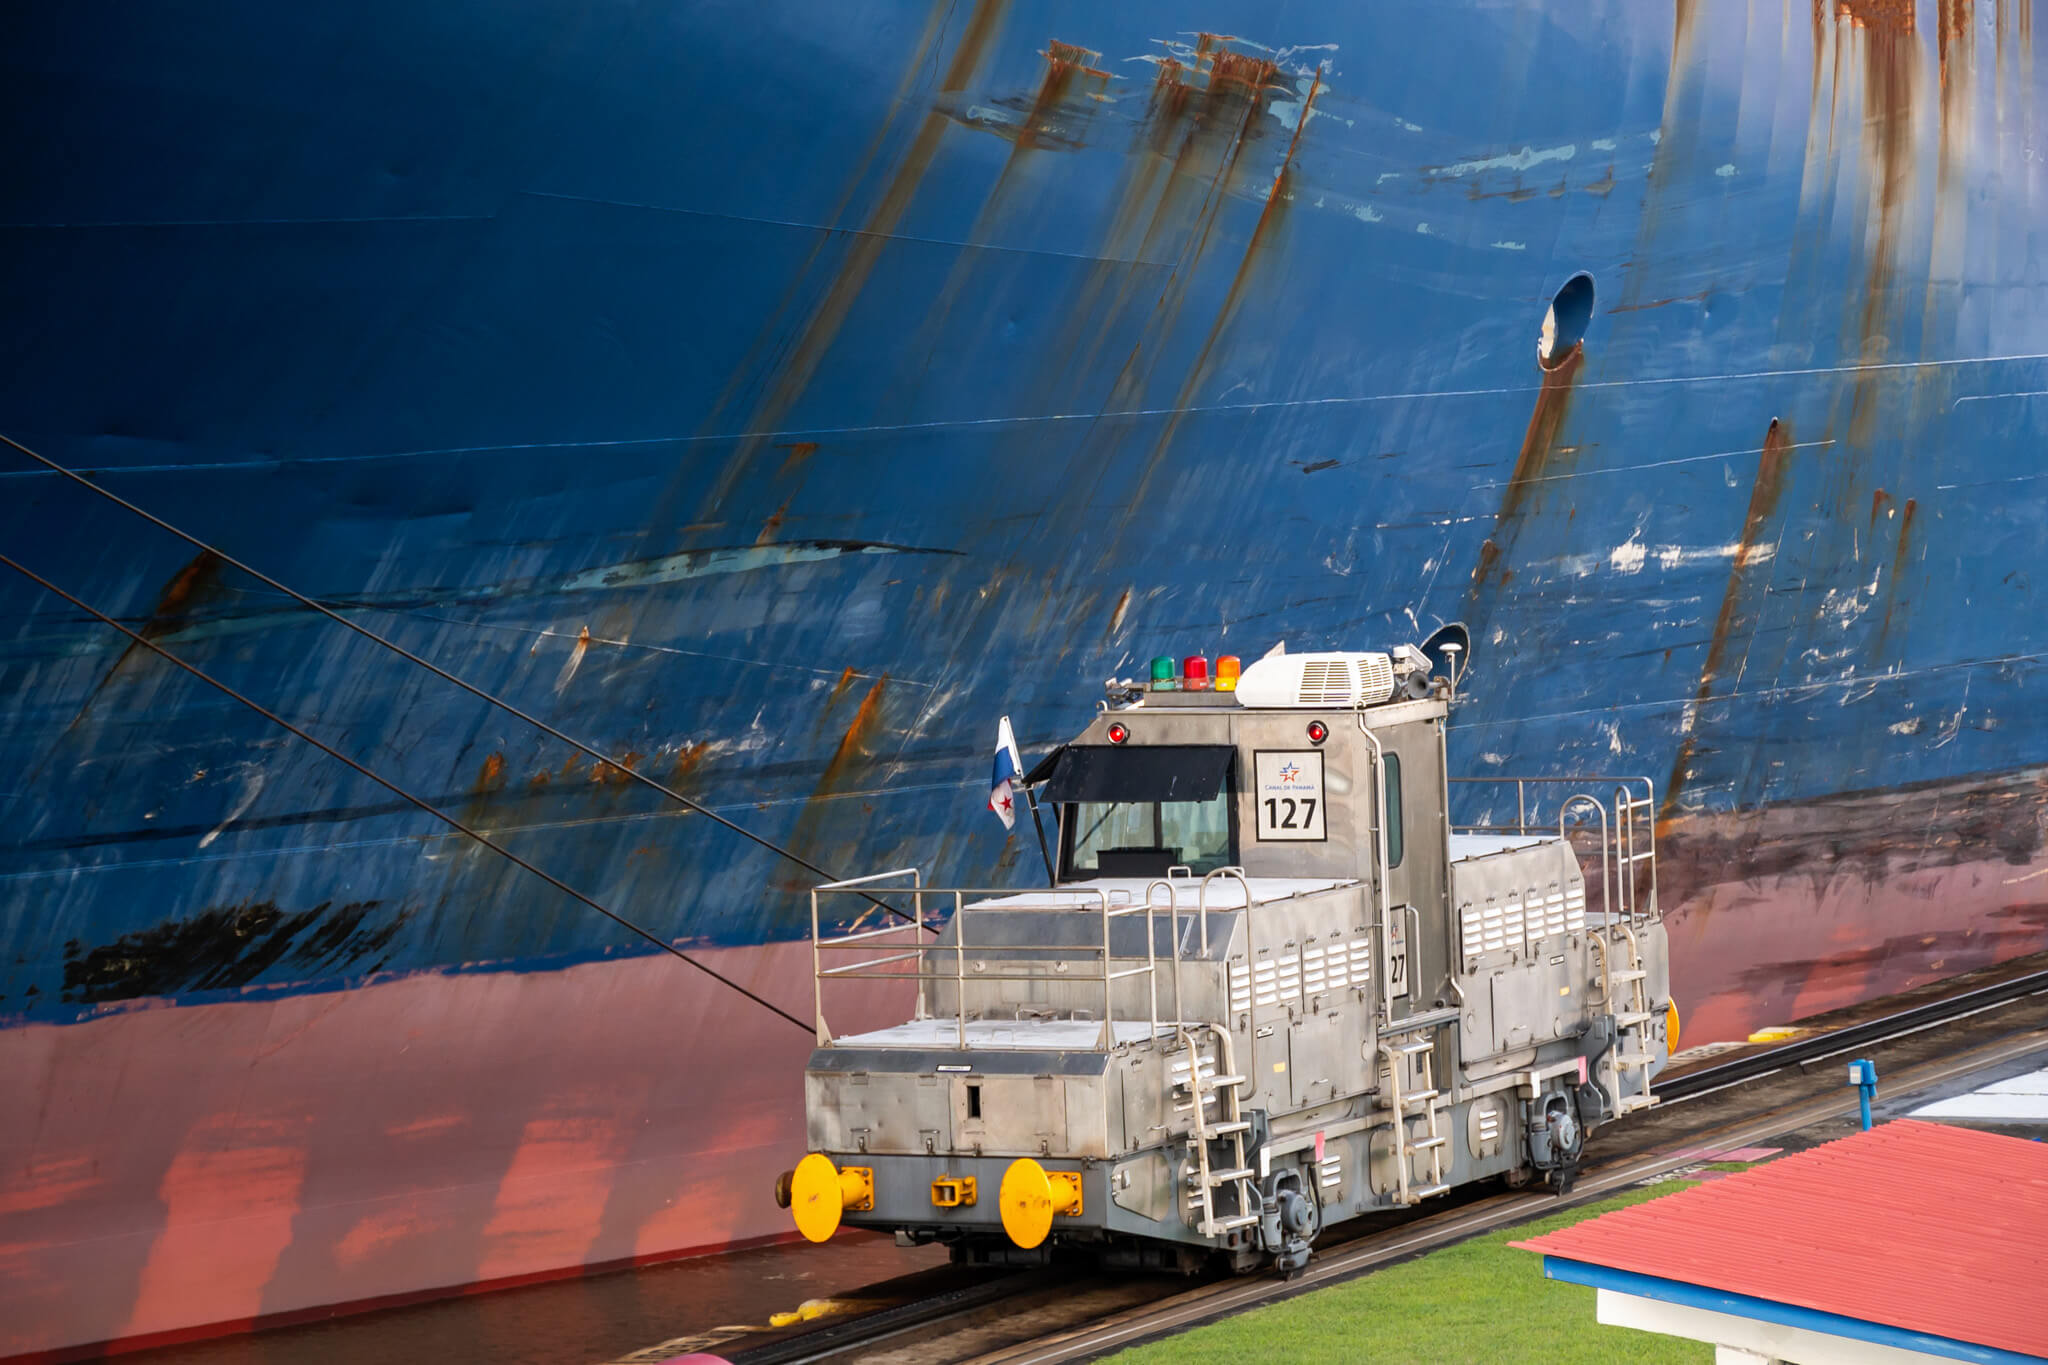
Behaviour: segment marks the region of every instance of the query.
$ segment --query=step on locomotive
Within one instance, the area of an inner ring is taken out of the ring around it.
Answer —
[[[1035,1265],[1064,1248],[1119,1266],[1196,1270],[1220,1257],[1235,1270],[1300,1268],[1323,1227],[1488,1178],[1569,1188],[1591,1129],[1656,1102],[1652,1082],[1677,1042],[1666,936],[1657,907],[1653,789],[1647,778],[1448,777],[1444,736],[1462,645],[1454,638],[1385,652],[1273,653],[1246,668],[1164,670],[1152,686],[1114,679],[1089,728],[1036,765],[1024,784],[1056,833],[1043,837],[1054,883],[1044,890],[932,888],[911,868],[821,885],[812,894],[817,1045],[804,1074],[809,1153],[776,1187],[804,1236],[821,1242],[843,1225],[893,1232],[901,1243],[947,1243],[957,1262]],[[913,1017],[888,1028],[835,1036],[826,1017],[837,984],[899,976],[915,988]],[[1476,823],[1452,826],[1454,804]]]

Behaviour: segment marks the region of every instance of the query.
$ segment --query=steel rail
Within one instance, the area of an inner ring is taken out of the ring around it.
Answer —
[[[962,1316],[1040,1288],[1049,1288],[1072,1275],[1042,1271],[1027,1271],[984,1282],[965,1286],[826,1324],[791,1337],[741,1349],[725,1348],[731,1365],[812,1365],[849,1351],[870,1349],[881,1342],[956,1316]]]
[[[1941,998],[1866,1021],[1853,1023],[1693,1069],[1657,1082],[1654,1093],[1664,1102],[1694,1098],[1711,1091],[1756,1079],[1791,1066],[1802,1065],[1942,1024],[1978,1011],[2048,991],[2048,971],[2040,971]]]

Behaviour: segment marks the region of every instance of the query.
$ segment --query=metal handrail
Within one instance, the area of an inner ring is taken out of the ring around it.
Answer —
[[[1626,872],[1625,884],[1629,899],[1629,913],[1632,924],[1642,922],[1637,913],[1635,863],[1648,860],[1650,905],[1656,908],[1658,891],[1655,846],[1656,832],[1654,790],[1645,778],[1646,794],[1637,799],[1624,783],[1616,786],[1617,839],[1627,846],[1620,865]],[[1645,822],[1648,833],[1648,848],[1641,853],[1635,851],[1636,814],[1640,811],[1650,812]]]
[[[1145,887],[1145,901],[1149,912],[1154,903],[1153,896],[1155,889],[1163,886],[1167,891],[1169,901],[1173,1015],[1177,1038],[1183,1043],[1192,1046],[1186,1034],[1181,985],[1181,960],[1177,894],[1170,878],[1154,878]],[[1153,932],[1152,921],[1148,912],[1147,927],[1148,953],[1152,942]]]
[[[919,869],[912,867],[872,874],[862,877],[826,883],[813,888],[810,894],[813,960],[815,1037],[818,1047],[830,1047],[831,1037],[822,1002],[824,975],[821,953],[824,946],[820,929],[819,892],[841,891],[891,879],[907,877],[911,880],[913,907],[912,931],[920,934],[924,931],[922,875]],[[904,926],[891,926],[886,932],[901,933]],[[922,1017],[922,991],[919,991],[918,1017]],[[838,941],[832,946],[846,946]],[[862,937],[874,936],[872,931]]]
[[[1381,1003],[1378,1015],[1382,1022],[1392,1019],[1394,999],[1392,992],[1392,959],[1388,918],[1389,849],[1385,815],[1386,796],[1384,770],[1384,748],[1365,720],[1362,709],[1357,716],[1360,733],[1373,748],[1373,755],[1375,864],[1373,871],[1375,886],[1374,930],[1379,942],[1379,968]],[[1413,960],[1411,956],[1410,969],[1412,978]]]
[[[1603,916],[1611,921],[1614,892],[1609,860],[1609,833],[1606,808],[1597,798],[1585,793],[1574,793],[1561,804],[1559,814],[1559,837],[1561,841],[1568,840],[1567,822],[1573,809],[1582,806],[1590,806],[1599,818],[1601,856]]]
[[[1068,981],[1101,982],[1103,988],[1102,1031],[1097,1046],[1104,1051],[1116,1045],[1115,982],[1142,975],[1148,976],[1148,1037],[1160,1035],[1157,994],[1156,910],[1151,890],[1164,881],[1175,902],[1174,977],[1175,1013],[1181,1013],[1177,900],[1171,887],[1182,878],[1154,880],[1142,902],[1118,903],[1106,887],[1058,887],[1036,893],[1056,897],[1068,903],[1016,904],[1015,898],[1035,894],[1014,887],[944,888],[925,886],[918,868],[905,868],[817,885],[811,891],[814,992],[818,1046],[833,1045],[822,1004],[824,979],[884,979],[918,982],[917,1019],[929,1018],[922,982],[951,981],[955,987],[956,1040],[963,1050],[967,1046],[966,955],[969,950],[1029,948],[1033,945],[970,944],[965,926],[971,913],[986,910],[1044,913],[1092,912],[1100,916],[1102,931],[1099,943],[1088,945],[1048,945],[1043,951],[1065,949],[1100,958],[1099,972],[1065,976]],[[823,934],[820,894],[856,891],[863,886],[909,878],[914,908],[912,922],[827,937]],[[951,945],[921,943],[906,951],[828,967],[823,966],[824,952],[858,950],[892,935],[938,933],[938,925],[926,923],[922,905],[929,894],[951,897],[956,941]],[[1143,965],[1115,968],[1111,928],[1112,920],[1140,914],[1145,916],[1146,957]],[[1045,981],[1043,971],[976,971],[977,981]],[[950,950],[951,971],[937,969],[932,956]],[[998,899],[996,906],[969,905],[969,897]],[[880,970],[914,960],[916,970]]]
[[[1568,839],[1567,816],[1579,802],[1588,802],[1602,810],[1603,839],[1601,866],[1604,910],[1611,917],[1617,912],[1634,925],[1658,917],[1658,886],[1656,860],[1655,783],[1649,777],[1598,774],[1554,777],[1500,775],[1446,778],[1447,783],[1516,787],[1517,809],[1514,824],[1453,825],[1453,833],[1549,834],[1532,826],[1529,787],[1543,785],[1587,786],[1606,782],[1615,783],[1612,807],[1581,791],[1568,795],[1558,809],[1559,837]],[[1647,863],[1648,896],[1647,909],[1641,894],[1639,865]],[[1606,836],[1606,815],[1613,815],[1612,843]]]
[[[1251,997],[1248,1003],[1248,1030],[1251,1036],[1251,1075],[1259,1077],[1256,1015],[1257,1005],[1257,916],[1253,914],[1254,902],[1243,868],[1236,866],[1224,866],[1212,870],[1203,876],[1198,891],[1196,913],[1199,923],[1200,945],[1205,961],[1208,953],[1207,898],[1210,880],[1218,876],[1230,876],[1239,882],[1244,901],[1245,917],[1247,978],[1251,989]],[[1226,963],[1224,990],[1226,1019],[1229,1011],[1229,993],[1228,972]]]
[[[1617,897],[1622,915],[1630,920],[1634,921],[1634,862],[1632,821],[1622,818],[1628,807],[1629,795],[1624,786],[1616,788],[1615,856],[1614,867]]]
[[[862,969],[881,966],[900,961],[920,959],[924,954],[919,950],[837,967],[820,969],[819,976],[845,976],[858,973]],[[823,945],[829,947],[835,945]]]
[[[1565,785],[1584,786],[1597,783],[1614,782],[1625,787],[1637,783],[1643,784],[1644,798],[1654,807],[1655,793],[1653,780],[1645,776],[1604,773],[1558,776],[1525,776],[1505,775],[1457,776],[1447,777],[1447,783],[1473,786],[1514,784],[1517,790],[1518,806],[1518,827],[1525,833],[1528,829],[1527,787],[1534,785]],[[1463,829],[1494,829],[1503,827],[1469,825],[1455,827]]]

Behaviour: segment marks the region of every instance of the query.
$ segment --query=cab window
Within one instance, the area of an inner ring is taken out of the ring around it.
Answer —
[[[1232,863],[1229,830],[1229,795],[1224,791],[1209,801],[1125,803],[1077,802],[1069,807],[1068,823],[1073,833],[1067,852],[1068,876],[1079,878],[1098,876],[1160,876],[1173,866],[1186,866],[1201,874]]]
[[[1403,854],[1403,807],[1401,781],[1401,766],[1399,756],[1391,752],[1384,755],[1383,770],[1384,796],[1383,810],[1387,833],[1387,856],[1389,869],[1400,866]]]
[[[1235,862],[1233,780],[1235,750],[1229,746],[1073,746],[1060,752],[1046,781],[1045,798],[1061,808],[1061,879],[1080,879],[1102,876],[1161,876],[1174,866],[1186,866],[1201,874]]]

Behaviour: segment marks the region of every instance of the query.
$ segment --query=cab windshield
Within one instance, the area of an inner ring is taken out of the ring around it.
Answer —
[[[1163,876],[1170,867],[1187,866],[1198,875],[1232,863],[1228,796],[1220,792],[1214,799],[1198,802],[1076,803],[1068,808],[1073,835],[1067,851],[1068,875],[1074,878],[1101,876]]]
[[[1162,876],[1178,865],[1202,874],[1235,861],[1232,770],[1236,751],[1231,746],[1073,746],[1059,753],[1046,783],[1046,798],[1060,808],[1062,879],[1071,880],[1102,876]]]

